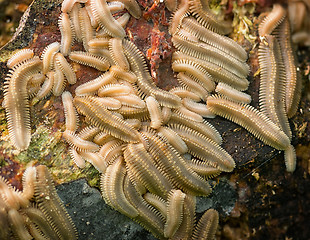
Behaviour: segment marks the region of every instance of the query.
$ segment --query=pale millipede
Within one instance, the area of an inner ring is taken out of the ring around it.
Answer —
[[[89,50],[88,43],[90,41],[94,38],[94,32],[93,28],[91,24],[91,21],[87,13],[87,12],[86,8],[80,8],[79,11],[79,18],[80,22],[79,23],[81,27],[80,29],[81,33],[81,36],[80,36],[85,50]]]
[[[164,229],[164,235],[166,238],[170,238],[173,236],[180,226],[183,219],[183,211],[184,201],[186,194],[185,194],[180,190],[172,189],[169,193],[167,201],[167,218]]]
[[[181,98],[183,99],[185,98],[189,98],[196,102],[199,102],[201,100],[200,96],[199,96],[195,93],[192,91],[185,89],[187,88],[181,87],[175,87],[170,90],[170,92],[171,92],[175,94]],[[183,74],[184,76],[184,73]],[[207,92],[206,93],[207,95]]]
[[[208,209],[203,215],[198,222],[194,230],[193,235],[193,240],[210,239],[214,239],[217,229],[219,222],[219,215],[217,211],[213,209]]]
[[[203,1],[205,0],[189,0],[190,2],[190,10],[193,15],[197,17],[197,19],[202,25],[211,30],[215,32],[220,34],[225,35],[231,32],[232,28],[232,24],[230,21],[226,21],[217,19],[216,15],[212,12],[211,11],[209,7],[209,0]]]
[[[95,17],[92,11],[91,6],[91,1],[87,1],[85,4],[85,8],[87,12],[87,14],[89,17],[91,26],[95,29],[97,29],[99,27],[99,23]]]
[[[155,129],[157,129],[161,126],[163,122],[163,118],[160,106],[156,99],[154,97],[150,96],[145,99],[146,106],[148,110],[150,117],[151,121],[150,126]]]
[[[64,0],[62,3],[61,7],[61,11],[64,12],[69,13],[71,12],[74,5],[78,5],[80,3],[85,3],[89,0]]]
[[[106,109],[113,110],[117,110],[121,108],[122,106],[122,102],[119,100],[112,97],[103,97],[99,98],[96,98],[97,101],[103,105]],[[114,115],[117,113],[113,112]]]
[[[179,29],[183,19],[184,18],[188,15],[189,11],[189,0],[180,0],[179,5],[178,3],[177,9],[173,12],[173,16],[171,20],[170,21],[169,33],[172,35],[174,35],[178,30]],[[174,0],[169,0],[172,1],[176,1]]]
[[[81,169],[85,167],[85,161],[77,151],[75,148],[70,148],[69,153],[72,160],[73,160],[77,167],[81,168]]]
[[[195,20],[195,18],[190,17],[186,17],[185,19],[184,17],[182,24],[182,28],[183,28],[195,36],[200,40],[217,48],[224,52],[241,61],[246,61],[248,56],[247,55],[246,51],[237,43],[233,40],[227,37],[218,34],[204,27]]]
[[[90,141],[92,141],[95,136],[100,133],[100,129],[95,127],[89,126],[86,127],[80,130],[78,134],[76,135],[82,139]]]
[[[113,164],[115,160],[119,157],[123,156],[123,150],[124,146],[127,146],[122,142],[118,145],[116,145],[109,149],[108,151],[101,155],[102,157],[102,158],[107,165],[109,165]]]
[[[279,150],[286,150],[290,145],[290,140],[286,134],[275,124],[269,119],[264,114],[253,107],[249,105],[237,103],[220,96],[215,95],[207,97],[207,105],[210,110],[215,114],[223,117],[242,126],[255,136],[266,144],[271,146]]]
[[[79,153],[80,157],[81,157],[85,160],[90,163],[101,173],[105,173],[107,168],[107,164],[103,161],[102,157],[97,153],[99,152],[89,152],[85,151],[87,152],[81,152]]]
[[[9,223],[12,227],[12,231],[17,238],[22,239],[32,239],[32,237],[27,230],[25,224],[24,226],[24,221],[22,216],[16,209],[12,208],[9,208],[7,212],[7,219]]]
[[[74,33],[72,28],[71,21],[68,14],[66,13],[61,13],[60,17],[59,18],[59,28],[61,32],[61,37],[60,52],[65,56],[66,56],[70,53],[71,49],[71,47],[74,37]]]
[[[58,196],[55,189],[51,175],[48,171],[46,166],[42,165],[37,167],[37,179],[35,188],[35,192],[39,192],[43,194],[36,194],[36,199],[38,203],[39,209],[43,211],[46,217],[51,219],[52,225],[58,235],[63,236],[64,239],[73,239],[71,240],[77,239],[77,232],[70,217],[61,201]]]
[[[124,13],[124,14],[115,20],[118,22],[124,29],[130,19],[130,15],[128,13]]]
[[[194,171],[198,174],[202,176],[207,179],[214,177],[220,174],[221,172],[219,169],[211,166],[206,162],[196,159],[190,159],[192,160],[188,160],[187,163],[192,169]]]
[[[147,72],[147,67],[144,59],[141,52],[137,48],[134,44],[128,41],[123,41],[124,52],[130,63],[131,68],[137,77],[137,84],[140,90],[146,95],[153,95],[158,102],[163,106],[174,108],[180,106],[181,100],[178,96],[174,95],[156,87],[148,71]]]
[[[74,132],[69,130],[65,130],[62,135],[64,139],[68,142],[71,147],[74,148],[79,151],[82,152],[84,151],[95,152],[99,150],[99,146],[93,142],[84,140],[77,136]]]
[[[229,85],[222,82],[219,82],[216,87],[215,92],[224,96],[237,102],[250,104],[248,103],[250,103],[252,99],[250,95],[240,91],[234,88]]]
[[[148,203],[156,208],[160,213],[164,220],[167,216],[167,205],[165,200],[159,196],[155,194],[148,192],[144,194],[143,197],[146,201]]]
[[[113,138],[109,139],[111,140],[106,140],[107,142],[103,144],[100,148],[99,153],[103,158],[106,158],[107,154],[112,150],[115,148],[123,145],[123,142],[117,139]]]
[[[169,180],[162,171],[158,169],[155,165],[151,156],[144,147],[142,143],[138,144],[128,144],[124,152],[124,159],[126,164],[126,168],[133,173],[136,178],[152,193],[162,196],[167,197],[169,190],[173,188],[173,187]]]
[[[212,167],[215,167],[222,171],[230,172],[235,168],[235,163],[231,156],[221,147],[217,143],[197,132],[196,131],[184,126],[171,124],[172,125],[168,125],[171,129],[175,131],[183,140],[186,143],[190,153],[194,156],[199,158],[204,161],[208,162]]]
[[[192,78],[184,73],[185,72],[181,72],[177,74],[177,77],[178,81],[180,84],[182,86],[199,96],[201,100],[205,100],[208,95],[208,91],[206,89],[202,88],[200,84]]]
[[[140,129],[142,124],[141,121],[142,120],[131,118],[133,119],[126,119],[125,122],[134,128],[138,130]]]
[[[189,60],[177,60],[172,63],[172,67],[173,71],[178,72],[185,72],[193,76],[198,80],[202,87],[206,89],[210,92],[212,92],[215,88],[215,84],[212,78],[212,77],[207,71],[197,64]]]
[[[222,142],[222,138],[220,134],[216,129],[216,128],[206,121],[205,120],[201,123],[195,122],[193,122],[182,117],[174,113],[172,113],[169,122],[168,120],[168,124],[177,124],[181,126],[185,126],[198,132],[208,138],[212,140],[220,145]]]
[[[166,139],[167,142],[171,145],[181,154],[188,152],[188,148],[186,144],[178,134],[170,128],[168,127],[163,126],[158,129],[158,135]]]
[[[130,94],[126,95],[120,95],[112,97],[120,101],[122,104],[124,106],[136,108],[142,108],[142,109],[146,107],[145,101],[141,99],[141,98],[134,94]]]
[[[32,101],[33,103],[48,96],[51,92],[53,88],[54,82],[54,76],[55,72],[51,71],[53,72],[49,72],[45,75],[47,75],[43,84],[35,97],[36,98]]]
[[[74,104],[79,112],[84,115],[88,117],[91,123],[95,126],[99,128],[103,131],[109,134],[126,142],[137,142],[141,139],[137,131],[129,125],[123,120],[117,117],[111,113],[103,106],[94,99],[89,97],[74,97]]]
[[[176,10],[177,6],[177,0],[164,0],[165,5],[168,10],[172,12]]]
[[[139,19],[140,18],[142,13],[139,5],[136,1],[132,0],[120,0],[120,2],[124,4],[126,9],[127,9],[131,16],[132,16],[137,19]]]
[[[105,144],[110,141],[117,139],[112,136],[106,133],[102,132],[101,132],[99,133],[94,137],[93,142],[96,143],[96,144],[101,146]]]
[[[63,73],[58,64],[57,65],[55,61],[54,64],[55,68],[54,81],[54,82],[52,91],[55,96],[60,96],[62,93],[65,87],[66,81],[65,77]]]
[[[205,118],[215,118],[215,115],[211,112],[210,111],[207,107],[205,103],[200,103],[196,102],[191,99],[187,98],[184,98],[182,101],[183,105],[189,110],[198,114]]]
[[[274,36],[270,35],[266,35],[264,38],[264,42],[260,42],[258,53],[258,58],[261,71],[260,74],[261,78],[260,80],[259,99],[260,111],[264,114],[278,126],[282,130],[287,134],[291,140],[292,135],[288,121],[286,113],[285,104],[285,81],[286,83],[285,74],[285,70],[281,53],[279,44],[277,40]]]
[[[149,131],[142,131],[150,145],[149,152],[152,156],[159,168],[166,172],[174,185],[183,190],[187,193],[193,193],[196,195],[208,195],[211,191],[209,184],[200,177],[194,172],[190,169],[186,167],[186,163],[184,159],[180,156],[178,152],[169,145],[165,144],[165,142],[159,137]]]
[[[69,14],[72,23],[72,27],[74,32],[75,39],[77,42],[81,42],[82,40],[82,34],[80,18],[80,13],[81,5],[79,4],[74,4],[70,13]]]
[[[216,65],[227,70],[241,78],[247,76],[249,72],[249,66],[245,62],[241,62],[230,56],[226,54],[220,50],[210,45],[199,43],[189,42],[177,35],[172,36],[172,41],[175,47],[182,52],[196,58],[210,62],[212,62]]]
[[[172,59],[175,60],[179,60],[184,59],[200,65],[202,67],[210,74],[215,82],[223,82],[234,87],[235,88],[239,90],[245,90],[247,89],[249,85],[249,81],[247,80],[246,76],[242,76],[242,77],[236,75],[228,70],[217,65],[212,62],[195,58],[195,57],[185,54],[179,51],[173,53]],[[195,86],[195,91],[197,91],[197,89]]]
[[[125,31],[122,27],[113,17],[111,13],[108,8],[107,2],[104,0],[91,0],[90,3],[91,9],[93,14],[95,18],[98,22],[101,28],[102,28],[110,35],[114,37],[124,38],[126,35]]]
[[[124,71],[120,66],[114,65],[112,66],[111,66],[109,70],[114,77],[120,79],[125,80],[130,83],[135,83],[137,80],[137,76],[132,72],[128,71]]]
[[[114,83],[112,84],[103,85],[98,91],[98,96],[101,97],[111,97],[121,95],[127,95],[135,92],[133,88],[123,84]]]
[[[33,58],[34,54],[33,50],[31,49],[21,49],[23,50],[18,50],[7,62],[7,67],[12,69],[13,67],[26,60]]]
[[[123,50],[122,44],[122,40],[119,38],[111,38],[109,41],[109,50],[114,63],[114,65],[118,65],[119,66],[126,71],[130,70],[129,69],[129,64]]]
[[[109,47],[109,42],[110,38],[106,37],[107,38],[95,38],[88,41],[88,46],[94,48],[100,48],[98,49],[104,48],[108,49]]]
[[[199,41],[200,40],[189,31],[184,28],[183,25],[182,26],[178,31],[177,33],[181,38],[191,42],[198,43]]]
[[[69,84],[75,84],[77,80],[76,77],[75,72],[74,72],[72,67],[67,61],[65,57],[60,53],[56,53],[55,58],[55,62],[61,70],[63,73],[65,77]]]
[[[161,218],[159,213],[150,205],[146,202],[142,196],[138,193],[128,177],[128,175],[126,175],[124,181],[124,188],[125,196],[138,212],[138,216],[134,218],[134,220],[141,224],[156,237],[160,238],[164,238],[163,233],[164,223]]]
[[[275,3],[277,4],[273,4],[273,8],[271,12],[263,19],[262,23],[260,23],[258,31],[260,37],[263,37],[267,35],[270,35],[281,22],[282,22],[286,15],[286,10],[280,5],[282,4]]]
[[[100,71],[107,71],[110,66],[110,64],[106,58],[94,55],[87,52],[77,51],[75,51],[70,53],[69,58],[73,61],[78,63],[81,64],[95,68]]]
[[[59,51],[60,47],[60,43],[58,42],[54,42],[45,47],[41,56],[41,59],[43,63],[43,73],[45,74],[53,68],[54,62],[54,58],[57,52]]]
[[[287,17],[275,30],[275,35],[277,40],[278,40],[281,51],[283,61],[285,69],[286,78],[286,82],[285,86],[286,92],[285,96],[286,110],[289,119],[296,114],[301,96],[301,91],[302,83],[300,73],[297,71],[295,62],[294,54],[291,43],[290,32],[290,27]]]
[[[90,81],[80,85],[76,88],[75,92],[77,96],[87,95],[96,93],[103,85],[109,84],[116,81],[116,79],[112,76],[110,72],[107,72]]]
[[[114,2],[109,2],[108,5],[109,10],[112,14],[123,10],[125,7],[125,5],[121,2],[116,1]]]
[[[23,175],[22,181],[23,185],[23,190],[21,194],[24,197],[29,200],[31,200],[34,196],[34,189],[36,178],[36,168],[34,167],[27,167]]]
[[[203,117],[201,115],[194,112],[190,110],[183,106],[182,106],[178,108],[173,110],[174,113],[179,115],[181,117],[185,119],[199,123],[202,123],[203,121]]]
[[[66,91],[62,93],[62,101],[64,109],[65,117],[65,122],[66,130],[68,130],[74,132],[75,132],[78,126],[79,119],[77,113],[77,112],[73,104],[73,98],[70,92]]]
[[[10,72],[6,82],[4,91],[5,107],[7,117],[9,134],[11,140],[16,148],[22,150],[27,149],[30,143],[31,135],[30,118],[29,105],[27,97],[27,81],[24,79],[36,73],[42,69],[42,63],[38,57],[34,57],[34,58],[27,60],[22,64],[15,66]]]
[[[120,157],[111,165],[107,167],[105,174],[102,174],[100,187],[102,192],[102,196],[109,205],[116,209],[120,212],[132,218],[138,216],[138,212],[135,207],[128,201],[124,193],[124,189],[123,183],[125,178],[126,170],[123,162],[123,158]]]

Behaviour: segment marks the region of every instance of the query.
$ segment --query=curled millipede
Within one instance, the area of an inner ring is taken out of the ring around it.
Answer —
[[[81,36],[80,36],[85,50],[89,50],[88,43],[88,42],[94,38],[94,32],[93,28],[91,24],[91,21],[87,12],[86,8],[80,8],[79,11],[79,17],[81,29]]]
[[[286,150],[290,145],[290,141],[287,135],[261,112],[251,106],[244,104],[237,103],[220,96],[215,95],[207,97],[207,105],[210,110],[215,114],[223,117],[242,126],[255,136],[266,144],[271,146],[279,150]]]
[[[209,0],[189,0],[190,4],[190,10],[193,15],[197,17],[197,19],[202,25],[211,30],[214,32],[224,35],[230,33],[232,29],[232,23],[229,21],[219,20],[215,14],[210,10],[209,5]]]
[[[30,118],[29,105],[27,97],[27,80],[31,75],[36,73],[42,69],[42,63],[38,57],[27,60],[13,68],[9,73],[5,87],[4,93],[5,107],[7,117],[9,134],[10,138],[13,143],[15,147],[21,150],[27,149],[30,143],[31,135]]]
[[[76,51],[70,53],[69,57],[72,61],[85,65],[95,68],[100,71],[106,71],[110,66],[110,64],[106,58],[97,56],[89,53],[88,52]]]
[[[61,34],[61,39],[60,50],[63,55],[66,56],[70,53],[71,49],[72,41],[73,43],[74,34],[69,16],[67,13],[63,13],[60,15],[59,22],[59,27]]]
[[[109,50],[114,63],[119,66],[126,71],[130,70],[129,69],[129,64],[125,55],[123,51],[122,42],[123,41],[119,38],[111,38],[109,41]]]
[[[165,200],[159,196],[155,194],[148,192],[144,194],[143,197],[146,201],[148,203],[153,206],[160,212],[161,216],[165,219],[167,218],[167,204]]]
[[[241,61],[246,61],[247,59],[247,54],[245,50],[237,43],[233,40],[227,37],[223,36],[220,35],[204,27],[195,20],[194,18],[190,17],[185,17],[182,23],[182,28],[183,28],[195,36],[200,40],[215,47],[237,59]]]
[[[258,58],[261,71],[260,75],[261,77],[260,81],[259,98],[260,110],[282,130],[291,138],[292,136],[286,113],[285,104],[285,81],[286,83],[285,74],[285,70],[279,44],[277,40],[274,36],[270,35],[266,35],[264,42],[260,42],[258,53]]]
[[[90,5],[92,12],[92,13],[99,24],[108,34],[114,37],[124,38],[126,35],[125,31],[120,24],[113,17],[110,11],[109,10],[107,3],[105,0],[92,0],[90,1]]]
[[[246,103],[248,104],[250,103],[252,99],[250,95],[240,91],[224,83],[220,82],[216,87],[215,92],[219,94],[223,95],[228,98],[234,101],[242,103]]]
[[[33,58],[34,54],[33,50],[29,49],[23,49],[21,50],[20,50],[14,54],[13,55],[7,62],[7,67],[12,69],[13,67],[26,60]]]
[[[100,173],[105,173],[107,168],[107,165],[102,158],[97,152],[81,152],[79,153],[82,158],[93,165]]]
[[[286,10],[280,5],[282,4],[273,4],[273,8],[271,12],[264,18],[262,22],[259,26],[259,29],[258,29],[260,37],[263,37],[270,34],[274,31],[277,26],[279,26],[285,17],[286,15]]]
[[[54,58],[57,52],[59,51],[60,47],[60,43],[58,42],[54,42],[45,47],[41,56],[41,59],[43,63],[43,73],[45,74],[52,69],[54,62]]]
[[[65,77],[69,84],[75,84],[77,79],[72,67],[67,61],[64,56],[60,53],[57,53],[55,56],[55,62],[61,70],[63,73]]]
[[[173,16],[170,23],[169,32],[172,35],[174,35],[178,30],[179,29],[183,19],[184,18],[188,15],[189,11],[189,0],[180,0],[180,2],[178,5],[176,10],[173,14]],[[177,2],[174,0],[170,0],[170,2]],[[171,10],[167,7],[170,11],[173,11]],[[167,6],[167,4],[165,5]]]
[[[76,149],[72,148],[70,148],[69,153],[71,158],[78,167],[82,169],[83,168],[85,167],[85,161],[77,151]]]

